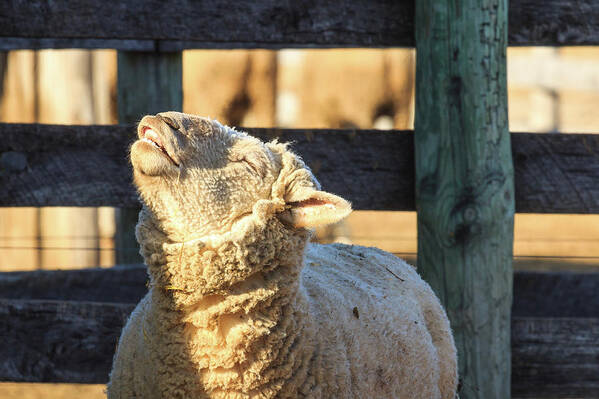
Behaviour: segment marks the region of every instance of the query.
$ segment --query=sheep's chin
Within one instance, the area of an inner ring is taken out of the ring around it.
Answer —
[[[167,156],[166,156],[159,150],[155,148],[150,144],[144,141],[138,140],[131,146],[131,162],[135,170],[146,176],[163,176],[174,172],[178,169]]]

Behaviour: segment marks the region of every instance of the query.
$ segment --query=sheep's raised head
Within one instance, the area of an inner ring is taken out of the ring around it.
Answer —
[[[287,149],[287,145],[275,142],[264,143],[253,137],[222,125],[216,121],[192,115],[174,112],[166,112],[151,116],[145,116],[138,125],[138,140],[131,146],[131,160],[134,172],[134,180],[144,203],[163,230],[177,240],[182,240],[226,232],[241,218],[252,213],[256,204],[270,201],[281,205],[273,208],[281,220],[295,228],[314,227],[335,222],[351,213],[351,205],[342,198],[320,190],[320,186],[310,170],[300,158]]]

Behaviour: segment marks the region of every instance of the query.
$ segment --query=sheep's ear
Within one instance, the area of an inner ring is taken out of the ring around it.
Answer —
[[[295,227],[300,228],[304,227],[311,228],[322,226],[336,222],[346,217],[352,211],[350,203],[342,198],[327,192],[314,190],[310,190],[310,195],[302,200],[286,203],[291,207],[281,215],[281,219],[291,224]]]

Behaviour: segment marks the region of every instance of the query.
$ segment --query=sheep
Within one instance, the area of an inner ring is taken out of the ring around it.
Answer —
[[[350,202],[322,190],[308,166],[284,144],[274,141],[267,143],[206,118],[174,112],[145,116],[138,125],[138,140],[132,144],[130,155],[135,183],[143,203],[135,233],[150,276],[149,291],[134,310],[122,331],[107,388],[108,398],[454,398],[457,384],[456,350],[447,317],[436,296],[411,265],[379,249],[339,244],[321,245],[308,242],[313,228],[341,220],[351,212]]]

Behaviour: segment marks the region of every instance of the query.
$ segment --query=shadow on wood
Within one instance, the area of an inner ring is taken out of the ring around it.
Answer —
[[[138,266],[64,271],[45,271],[0,273],[0,338],[0,352],[6,355],[0,361],[0,381],[68,382],[77,383],[106,383],[112,357],[122,327],[135,304],[145,294],[147,277],[145,265]],[[599,332],[599,298],[596,294],[596,288],[599,284],[599,275],[591,274],[517,272],[514,277],[514,299],[512,325],[512,391],[513,397],[587,397],[599,395],[599,386],[596,381]]]

